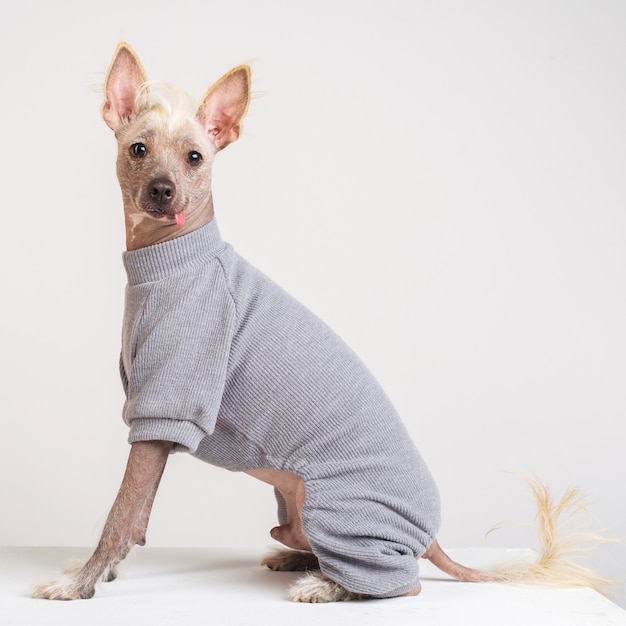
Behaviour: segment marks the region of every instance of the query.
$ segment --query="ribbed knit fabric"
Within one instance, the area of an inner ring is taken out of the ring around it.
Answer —
[[[398,595],[412,590],[419,582],[417,561],[435,537],[439,526],[439,501],[435,483],[386,395],[360,360],[323,322],[235,253],[231,246],[223,242],[215,220],[190,234],[153,246],[125,253],[123,258],[128,277],[121,363],[121,372],[127,397],[123,415],[130,428],[129,441],[165,440],[209,463],[237,472],[268,467],[302,475],[307,491],[302,515],[303,528],[325,574],[351,591],[381,597]],[[280,524],[286,523],[283,503],[278,495]]]

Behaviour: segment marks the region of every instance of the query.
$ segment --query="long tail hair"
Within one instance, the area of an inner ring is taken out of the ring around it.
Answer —
[[[558,502],[554,501],[549,489],[535,477],[527,477],[526,480],[535,500],[536,506],[535,528],[540,547],[537,560],[528,562],[515,562],[496,567],[491,571],[502,579],[513,583],[534,584],[563,587],[588,587],[607,595],[614,580],[601,576],[578,561],[580,555],[591,550],[600,543],[616,542],[620,540],[607,538],[595,533],[582,530],[577,521],[581,513],[589,514],[588,503],[578,488],[571,488],[566,491]],[[498,525],[491,532],[502,526]]]

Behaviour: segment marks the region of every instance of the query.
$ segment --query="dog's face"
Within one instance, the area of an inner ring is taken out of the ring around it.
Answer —
[[[197,117],[197,108],[191,99],[169,86],[152,85],[151,90],[140,97],[140,111],[136,117],[119,128],[116,134],[118,142],[117,172],[123,194],[126,215],[134,220],[150,219],[163,221],[174,227],[184,225],[187,217],[193,217],[195,212],[203,211],[211,198],[211,176],[212,162],[217,150],[215,145]]]
[[[164,83],[148,83],[141,63],[129,46],[120,44],[109,69],[105,83],[105,102],[102,113],[106,123],[114,130],[118,141],[117,172],[123,195],[128,239],[135,248],[165,240],[188,231],[212,218],[211,178],[212,162],[216,153],[238,138],[249,101],[250,71],[246,65],[236,68],[220,79],[208,92],[199,105],[179,88]]]

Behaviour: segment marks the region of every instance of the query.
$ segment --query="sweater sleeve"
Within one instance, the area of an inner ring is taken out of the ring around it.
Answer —
[[[130,427],[129,442],[156,440],[172,441],[178,449],[195,452],[201,440],[213,432],[223,395],[231,343],[236,325],[236,309],[219,265],[215,265],[199,275],[175,276],[154,284],[137,315],[131,337],[125,369],[127,398],[124,408],[124,420]]]

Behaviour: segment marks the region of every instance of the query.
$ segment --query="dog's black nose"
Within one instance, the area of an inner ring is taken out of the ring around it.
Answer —
[[[166,178],[159,178],[151,181],[149,184],[148,190],[151,201],[156,205],[160,206],[164,206],[170,203],[174,197],[176,192],[175,184],[170,180]]]

